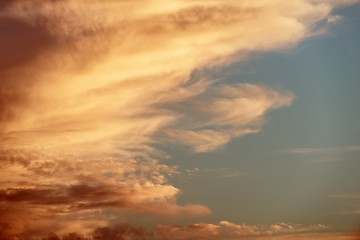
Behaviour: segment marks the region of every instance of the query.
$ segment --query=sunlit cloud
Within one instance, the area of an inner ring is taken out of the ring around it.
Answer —
[[[50,232],[61,234],[72,232],[83,234],[93,231],[101,236],[122,233],[137,237],[144,233],[171,239],[175,233],[184,239],[210,239],[225,228],[231,230],[231,237],[241,229],[249,235],[260,235],[270,231],[278,233],[294,232],[289,228],[314,230],[291,225],[253,226],[241,225],[224,221],[218,224],[201,224],[179,227],[165,225],[150,233],[134,227],[109,228],[123,219],[146,216],[155,221],[159,218],[180,219],[187,218],[194,219],[211,214],[211,209],[201,204],[177,204],[177,198],[182,191],[170,183],[171,176],[179,174],[176,167],[163,164],[166,153],[156,147],[172,144],[186,145],[196,153],[214,151],[225,146],[232,139],[259,132],[266,123],[266,116],[269,111],[290,105],[295,97],[291,92],[253,83],[224,84],[221,77],[213,77],[209,74],[194,74],[195,70],[219,68],[234,62],[244,60],[253,52],[276,51],[292,47],[309,36],[317,22],[331,18],[331,9],[355,1],[262,1],[178,0],[169,2],[164,0],[112,1],[83,0],[49,1],[30,1],[17,0],[0,3],[0,51],[4,53],[0,57],[0,152],[1,156],[0,179],[0,231],[4,239],[10,236],[19,239],[38,239]]]
[[[210,210],[205,206],[193,204],[180,206],[176,202],[176,197],[181,191],[167,183],[169,177],[177,173],[176,168],[160,164],[155,161],[139,162],[135,160],[110,158],[106,159],[80,160],[65,156],[51,156],[35,152],[25,152],[14,149],[1,152],[5,161],[0,170],[3,187],[0,193],[0,203],[2,207],[2,216],[0,220],[0,226],[5,226],[1,230],[9,233],[42,231],[55,232],[70,232],[74,230],[74,226],[78,226],[77,232],[88,230],[90,225],[93,229],[96,224],[106,226],[112,219],[103,212],[104,208],[122,212],[123,217],[129,211],[135,214],[146,214],[151,216],[176,218],[180,217],[203,216],[210,214]],[[35,219],[39,219],[36,224],[29,224]],[[6,227],[9,223],[12,227]]]
[[[355,238],[342,238],[343,236],[350,237],[355,235],[340,235],[337,233],[332,233],[332,236],[337,238],[330,238],[330,235],[321,233],[327,227],[322,225],[305,226],[296,224],[292,224],[280,223],[272,225],[253,225],[237,224],[225,221],[223,221],[217,224],[211,224],[201,223],[184,226],[172,226],[158,225],[152,231],[123,224],[113,228],[97,228],[90,236],[86,237],[83,235],[73,233],[73,236],[76,236],[80,239],[88,240],[93,239],[103,240],[108,239],[120,240],[121,239],[162,239],[160,240],[171,239],[185,240],[200,239],[206,240],[221,239],[227,240],[238,239],[302,239],[297,236],[306,237],[315,237],[311,239],[353,239]],[[54,235],[53,235],[46,239],[48,240],[53,239]],[[308,231],[318,232],[309,234]],[[65,235],[66,237],[70,235]]]
[[[179,113],[165,110],[159,107],[173,102],[188,101],[212,87],[211,79],[195,79],[192,84],[188,84],[191,72],[195,69],[204,66],[216,65],[232,61],[233,57],[227,58],[237,52],[260,51],[283,48],[291,46],[305,37],[308,26],[326,16],[331,10],[331,5],[325,4],[315,5],[307,2],[295,1],[284,3],[275,2],[261,3],[211,2],[197,1],[196,4],[188,1],[178,1],[171,6],[163,1],[143,1],[132,4],[125,2],[105,4],[98,3],[86,8],[83,1],[72,1],[52,3],[46,1],[38,6],[35,12],[28,11],[36,6],[29,2],[17,1],[5,9],[12,21],[26,22],[30,36],[37,34],[30,26],[35,26],[43,31],[49,39],[49,46],[44,45],[33,54],[38,60],[24,66],[20,60],[15,63],[5,86],[3,97],[4,101],[2,130],[7,144],[22,144],[31,142],[36,145],[44,145],[76,152],[89,151],[89,145],[96,145],[96,151],[107,152],[116,149],[123,154],[136,152],[134,146],[142,153],[149,149],[149,145],[155,141],[154,134],[170,127],[179,120]],[[236,112],[230,114],[226,104],[239,103],[241,108],[245,103],[235,99],[250,98],[247,108],[262,101],[262,107],[247,117],[245,113],[238,121],[244,121],[271,108],[271,98],[265,100],[251,89],[257,87],[249,85],[242,87],[225,86],[220,92],[227,97],[228,102],[214,99],[213,103],[220,106],[217,113],[221,125],[225,124],[237,117]],[[227,142],[230,136],[225,136],[209,146],[199,147],[197,151],[211,150]],[[146,11],[135,7],[146,2]],[[119,17],[117,8],[129,13]],[[282,16],[285,9],[297,9]],[[205,135],[198,132],[199,139],[204,139]],[[282,103],[288,105],[292,98]],[[249,91],[245,97],[241,95]]]
[[[200,117],[195,114],[183,117],[185,123],[180,125],[183,129],[167,130],[166,133],[176,141],[193,148],[195,152],[205,152],[214,150],[226,144],[233,138],[242,136],[247,134],[259,132],[264,121],[263,118],[266,112],[272,109],[290,105],[294,97],[291,93],[287,92],[281,93],[265,87],[261,86],[246,84],[220,86],[213,89],[208,96],[201,95],[194,99],[186,105],[187,109],[195,113],[201,113]],[[192,125],[186,124],[188,121]]]

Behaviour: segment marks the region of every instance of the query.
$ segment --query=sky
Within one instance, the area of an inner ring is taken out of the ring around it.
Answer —
[[[360,67],[360,5],[357,0],[120,0],[73,0],[53,1],[2,0],[0,7],[0,239],[9,240],[190,240],[285,239],[358,240],[360,228],[360,161],[360,111],[356,104],[360,101]]]

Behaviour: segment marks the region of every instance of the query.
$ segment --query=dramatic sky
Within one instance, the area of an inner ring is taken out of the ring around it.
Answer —
[[[240,239],[289,240],[358,240],[360,227],[360,107],[360,5],[356,0],[0,0],[0,240],[236,240]]]

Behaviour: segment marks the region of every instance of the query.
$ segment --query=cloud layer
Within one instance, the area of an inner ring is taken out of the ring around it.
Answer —
[[[227,84],[207,73],[233,62],[243,60],[252,52],[276,51],[291,47],[320,30],[319,21],[338,18],[330,14],[333,8],[357,1],[295,0],[282,1],[184,0],[167,1],[163,0],[111,1],[84,0],[40,1],[13,0],[0,2],[0,152],[1,156],[0,177],[0,230],[3,238],[18,239],[42,238],[51,232],[62,235],[72,231],[82,235],[93,231],[93,239],[107,239],[115,233],[118,239],[125,239],[126,234],[134,238],[172,239],[176,235],[180,239],[210,239],[225,234],[230,240],[242,235],[258,235],[310,231],[318,229],[285,224],[266,226],[247,226],[224,221],[218,224],[198,224],[185,227],[159,226],[152,232],[118,223],[145,216],[151,219],[195,219],[212,213],[207,207],[199,204],[179,205],[176,200],[181,191],[169,183],[169,178],[177,173],[176,167],[159,162],[166,156],[155,146],[181,143],[196,152],[214,151],[235,138],[260,131],[265,122],[265,115],[271,110],[290,105],[295,97],[291,92],[250,83]],[[64,239],[79,239],[74,235],[65,235]],[[55,234],[48,239],[59,239]]]
[[[122,224],[112,228],[104,227],[95,229],[89,236],[73,233],[67,234],[60,237],[55,234],[51,234],[43,240],[69,240],[73,239],[80,240],[101,240],[110,239],[115,240],[134,239],[151,240],[155,239],[162,240],[172,239],[185,240],[191,240],[195,239],[208,240],[222,239],[226,240],[241,239],[275,239],[279,240],[294,239],[319,239],[327,240],[331,239],[338,240],[356,240],[358,236],[355,234],[335,233],[325,234],[320,231],[327,227],[320,225],[304,226],[293,224],[287,224],[281,223],[270,225],[253,226],[241,224],[236,224],[224,221],[217,224],[194,224],[182,227],[176,226],[169,226],[159,225],[151,231],[141,228],[132,227],[126,224]]]

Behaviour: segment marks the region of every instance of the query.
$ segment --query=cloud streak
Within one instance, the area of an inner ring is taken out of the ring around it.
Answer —
[[[290,149],[286,151],[287,153],[296,154],[317,154],[336,153],[343,153],[356,152],[360,151],[360,146],[347,146],[343,147],[333,147],[315,148],[298,148]]]

